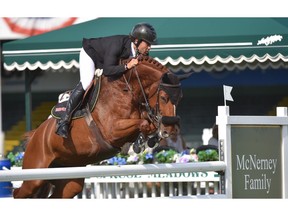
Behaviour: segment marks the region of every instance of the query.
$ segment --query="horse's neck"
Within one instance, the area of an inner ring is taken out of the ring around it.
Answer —
[[[152,64],[142,64],[137,67],[136,68],[137,72],[142,83],[147,85],[148,86],[160,81],[161,78],[163,74],[163,71],[159,69]]]
[[[111,99],[115,96],[115,98],[119,98],[119,95],[128,99],[134,100],[138,100],[144,96],[142,90],[144,90],[146,96],[148,96],[151,89],[154,91],[154,87],[159,85],[159,83],[164,72],[156,65],[161,63],[154,64],[147,62],[142,62],[135,68],[131,69],[124,74],[121,78],[112,81],[107,77],[102,77],[102,89],[104,86],[106,92],[105,97]],[[135,98],[133,99],[131,97],[131,95]],[[129,94],[130,91],[132,94]],[[127,94],[123,92],[129,93]]]

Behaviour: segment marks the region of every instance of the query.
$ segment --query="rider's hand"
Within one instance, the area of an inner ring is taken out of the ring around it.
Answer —
[[[134,59],[130,59],[132,60],[127,64],[127,68],[130,69],[133,67],[135,67],[138,63],[138,59],[132,58]]]

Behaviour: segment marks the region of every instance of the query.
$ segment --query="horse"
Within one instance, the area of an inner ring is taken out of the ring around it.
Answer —
[[[47,119],[43,122],[35,129],[25,133],[25,151],[22,169],[52,168],[63,167],[83,167],[90,164],[95,164],[105,159],[111,158],[121,151],[121,147],[128,143],[136,143],[137,139],[141,140],[138,144],[144,141],[150,140],[150,145],[175,133],[175,125],[179,120],[179,116],[176,115],[176,108],[178,103],[182,96],[181,84],[177,77],[164,66],[150,56],[142,56],[139,60],[139,64],[122,75],[116,78],[107,77],[103,75],[95,78],[93,86],[97,83],[101,83],[96,104],[92,110],[83,105],[83,109],[84,117],[73,119],[70,126],[70,134],[66,140],[55,133],[57,119],[52,117]],[[22,186],[13,190],[13,198],[73,198],[83,190],[84,182],[85,178],[78,178],[74,179],[40,180],[31,180],[23,181]],[[129,60],[123,60],[120,64],[124,64]]]

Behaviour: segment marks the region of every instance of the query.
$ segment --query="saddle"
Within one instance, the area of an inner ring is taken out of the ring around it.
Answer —
[[[91,113],[95,107],[99,95],[101,84],[101,77],[97,76],[95,76],[90,86],[86,91],[85,93],[81,104],[73,114],[71,119],[76,119],[84,117],[84,115],[86,112],[87,106]],[[69,90],[65,92],[60,94],[58,98],[58,102],[51,110],[51,116],[56,119],[61,119],[61,117],[65,115],[66,111],[66,106],[70,96],[73,90]]]

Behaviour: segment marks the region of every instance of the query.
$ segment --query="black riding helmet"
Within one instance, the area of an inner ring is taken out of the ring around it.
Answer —
[[[130,34],[130,36],[133,40],[138,39],[138,43],[136,44],[137,48],[138,46],[141,42],[143,40],[149,43],[150,44],[156,44],[157,36],[156,32],[153,26],[147,23],[137,23],[133,28]]]

